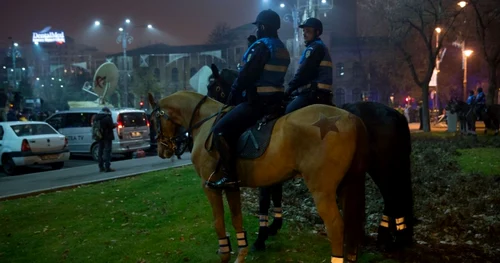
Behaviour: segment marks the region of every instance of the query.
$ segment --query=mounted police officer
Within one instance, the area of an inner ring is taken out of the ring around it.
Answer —
[[[306,46],[306,48],[299,62],[300,66],[293,79],[289,84],[289,88],[285,91],[287,95],[297,94],[296,98],[286,107],[286,114],[293,111],[312,104],[323,104],[332,105],[332,61],[328,49],[320,38],[323,31],[323,26],[321,20],[314,18],[310,18],[298,27],[302,28]]]
[[[263,10],[257,17],[253,24],[257,26],[257,41],[249,47],[243,58],[244,64],[231,88],[231,92],[226,103],[232,106],[232,97],[246,91],[246,101],[239,104],[225,115],[214,127],[214,142],[220,156],[222,178],[215,182],[207,182],[208,187],[219,189],[230,187],[237,187],[236,164],[236,148],[238,140],[241,134],[274,109],[281,104],[284,98],[284,80],[287,69],[290,63],[290,55],[282,41],[278,37],[277,31],[280,27],[280,16],[272,10]]]
[[[481,87],[477,89],[477,94],[474,107],[475,107],[476,113],[479,119],[480,118],[485,108],[486,100],[486,98],[482,88]]]
[[[468,105],[472,105],[475,101],[475,97],[474,92],[475,91],[471,90],[469,91],[469,95],[466,102]]]

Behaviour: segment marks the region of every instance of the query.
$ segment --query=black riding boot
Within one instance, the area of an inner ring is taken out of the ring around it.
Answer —
[[[222,178],[218,181],[214,182],[207,181],[207,186],[214,189],[218,189],[233,188],[238,187],[238,184],[236,174],[236,163],[234,155],[226,141],[220,134],[216,141],[216,146],[218,150],[220,157],[220,161],[222,165],[221,170],[222,174]]]

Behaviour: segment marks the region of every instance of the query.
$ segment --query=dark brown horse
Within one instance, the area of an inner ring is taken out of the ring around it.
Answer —
[[[481,121],[482,119],[485,125],[485,129],[484,133],[487,134],[489,128],[494,131],[494,136],[498,135],[500,126],[500,105],[487,105],[482,109],[478,109],[479,105],[470,105],[463,101],[455,99],[451,99],[446,107],[447,111],[457,114],[460,122],[461,132],[463,134],[476,135],[476,121],[479,114]]]
[[[413,201],[410,164],[411,142],[409,127],[406,118],[394,109],[379,103],[371,102],[360,102],[351,104],[345,104],[341,108],[361,118],[368,129],[371,161],[369,165],[368,172],[380,190],[384,200],[384,209],[378,232],[378,244],[383,248],[397,248],[411,245],[413,241],[413,226],[415,221],[413,214]],[[237,75],[233,70],[223,69],[220,73],[216,66],[212,65],[212,74],[208,88],[208,96],[218,100],[223,103],[230,91],[230,87]],[[281,209],[282,183],[273,186],[260,189],[259,205],[261,214],[267,215],[272,197],[275,208]],[[281,227],[281,217],[275,218],[269,228],[262,226],[259,230],[259,235],[254,245],[254,249],[259,250],[265,249],[265,242],[269,235],[274,235]],[[226,96],[221,96],[222,92]]]

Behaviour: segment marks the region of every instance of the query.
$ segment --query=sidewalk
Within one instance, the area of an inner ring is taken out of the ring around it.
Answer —
[[[172,159],[162,159],[156,156],[112,162],[112,167],[117,171],[109,173],[99,173],[97,165],[98,164],[44,172],[16,176],[0,177],[0,200],[9,199],[16,196],[27,196],[35,193],[51,191],[62,188],[70,188],[78,185],[94,183],[146,173],[170,168],[183,166],[191,164],[191,155],[188,153],[183,155],[180,161],[175,157]]]

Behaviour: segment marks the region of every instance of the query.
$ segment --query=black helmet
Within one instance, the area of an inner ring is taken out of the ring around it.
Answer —
[[[322,23],[319,19],[315,18],[308,18],[303,24],[299,26],[299,28],[310,27],[311,27],[319,31],[319,35],[321,35],[323,31],[323,27]]]
[[[280,28],[281,24],[281,19],[279,15],[275,12],[270,9],[262,11],[258,14],[258,15],[254,23],[253,24],[255,25],[262,24],[270,27],[276,30]]]
[[[482,86],[481,88],[480,86],[477,90],[478,94],[480,92],[483,92]]]

